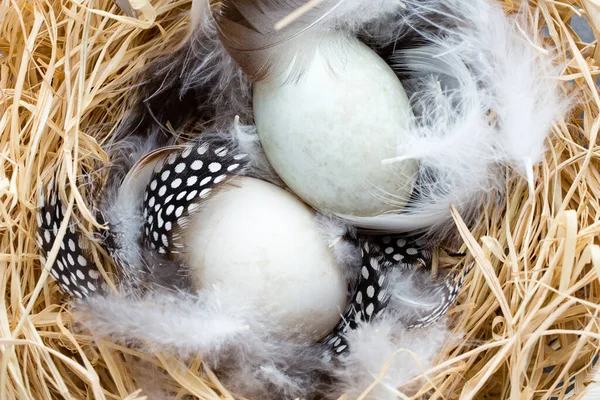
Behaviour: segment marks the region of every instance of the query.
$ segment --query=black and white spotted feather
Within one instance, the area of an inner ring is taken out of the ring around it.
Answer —
[[[460,277],[456,280],[453,274],[440,281],[432,279],[430,270],[432,254],[424,239],[404,236],[360,236],[360,248],[362,259],[359,278],[354,287],[349,305],[340,322],[324,342],[333,354],[342,355],[351,350],[345,337],[362,323],[369,323],[377,318],[390,317],[399,321],[409,330],[425,328],[438,322],[444,317],[449,308],[455,301],[466,277],[472,268],[471,264],[460,273]]]
[[[183,247],[179,231],[185,227],[190,217],[200,206],[200,202],[206,199],[221,185],[227,183],[230,179],[246,170],[248,155],[244,153],[240,153],[228,143],[221,141],[200,141],[197,145],[190,146],[179,152],[174,152],[165,159],[157,164],[146,188],[143,199],[144,241],[152,250],[162,254],[180,254]]]
[[[89,253],[89,247],[84,244],[86,240],[78,229],[75,221],[71,219],[67,222],[68,226],[60,243],[58,252],[50,271],[51,275],[63,291],[77,298],[82,298],[102,290],[103,280]],[[38,225],[37,242],[42,254],[41,260],[42,264],[46,264],[46,258],[54,246],[59,233],[59,229],[65,218],[65,208],[54,184],[55,180],[53,178],[45,190],[40,188],[38,195],[39,200],[37,218]]]
[[[229,130],[221,131],[209,130],[199,138],[185,145],[158,147],[156,141],[149,144],[138,136],[122,140],[116,153],[123,161],[115,165],[117,181],[108,181],[99,205],[98,219],[110,228],[102,234],[103,243],[119,267],[120,272],[130,284],[146,286],[150,283],[172,287],[188,287],[186,266],[170,256],[180,252],[182,245],[178,242],[181,229],[185,224],[189,215],[216,188],[228,182],[230,178],[238,174],[262,172],[261,168],[251,168],[245,150],[256,151],[249,145],[238,140],[239,132],[251,133],[247,126],[240,125],[236,122]],[[125,150],[129,151],[131,163],[126,164]],[[128,173],[119,172],[126,168]],[[254,159],[260,158],[254,153]]]

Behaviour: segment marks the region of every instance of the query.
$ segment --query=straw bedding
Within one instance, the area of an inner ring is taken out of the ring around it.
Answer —
[[[108,342],[97,342],[83,332],[75,334],[65,296],[59,292],[37,254],[34,237],[37,189],[57,171],[60,185],[72,187],[68,213],[76,206],[81,212],[80,224],[89,229],[96,224],[84,200],[94,189],[94,182],[105,178],[102,167],[108,160],[100,147],[126,109],[128,94],[137,74],[151,58],[169,50],[186,35],[189,0],[176,1],[160,0],[151,4],[138,0],[133,5],[141,11],[138,19],[125,18],[110,0],[5,0],[0,3],[0,277],[0,291],[4,292],[0,305],[0,399],[94,398],[99,399],[141,399],[158,383],[178,394],[176,398],[196,397],[206,399],[235,398],[202,363],[201,356],[187,365],[165,354],[146,355]],[[433,399],[530,398],[549,399],[583,395],[598,352],[600,299],[600,215],[600,147],[596,144],[600,121],[600,98],[596,85],[598,50],[596,43],[584,43],[569,26],[573,15],[586,16],[594,28],[600,28],[600,7],[591,1],[532,1],[530,15],[549,44],[558,48],[569,63],[561,78],[570,86],[578,104],[572,116],[555,127],[545,162],[537,171],[539,178],[533,198],[522,180],[508,182],[510,195],[501,206],[491,206],[475,229],[468,230],[457,213],[453,214],[464,241],[464,259],[453,258],[439,250],[435,263],[449,265],[476,261],[476,268],[465,285],[458,305],[449,311],[453,330],[462,334],[462,339],[449,344],[440,355],[436,368],[423,372],[423,386],[416,395]],[[153,378],[133,380],[129,367],[132,359],[142,360]],[[94,258],[111,273],[104,252],[94,248]],[[518,4],[505,0],[506,12],[516,11]],[[411,357],[400,350],[389,357]]]

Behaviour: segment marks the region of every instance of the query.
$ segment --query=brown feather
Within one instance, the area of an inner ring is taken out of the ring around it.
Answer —
[[[219,28],[219,37],[231,55],[249,78],[254,82],[289,71],[292,79],[297,78],[313,56],[321,36],[329,27],[321,22],[327,19],[328,12],[338,0],[325,0],[322,4],[311,9],[278,30],[275,25],[306,3],[300,0],[224,0],[221,8],[215,17]]]

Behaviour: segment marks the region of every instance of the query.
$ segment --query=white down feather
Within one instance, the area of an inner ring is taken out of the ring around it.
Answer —
[[[487,0],[462,1],[458,0],[407,1],[413,21],[420,21],[412,27],[421,33],[426,45],[411,49],[398,50],[395,54],[396,69],[408,72],[409,78],[406,83],[414,94],[411,99],[414,113],[409,134],[410,139],[397,148],[397,158],[381,161],[387,163],[413,158],[420,162],[419,181],[412,203],[396,212],[372,217],[341,216],[360,227],[384,231],[403,231],[424,230],[442,237],[450,225],[450,205],[454,204],[466,220],[476,215],[495,193],[502,194],[507,166],[526,177],[532,191],[534,186],[533,166],[543,159],[546,140],[554,125],[569,109],[569,100],[561,90],[558,77],[562,66],[556,64],[551,52],[538,43],[536,31],[528,22],[525,9],[515,16],[506,16],[499,5]],[[436,26],[436,31],[420,29],[424,26]],[[394,199],[389,194],[388,201],[393,204]]]

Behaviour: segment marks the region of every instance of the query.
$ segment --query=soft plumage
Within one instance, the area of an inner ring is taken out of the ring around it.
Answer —
[[[534,187],[533,165],[541,161],[544,151],[544,143],[554,124],[568,110],[569,102],[563,93],[557,78],[561,67],[554,64],[551,50],[543,48],[527,18],[526,9],[514,16],[505,16],[500,6],[486,0],[467,2],[451,0],[408,2],[416,31],[421,34],[420,45],[406,49],[398,48],[393,54],[393,62],[409,90],[414,114],[410,130],[410,139],[397,148],[398,157],[382,161],[387,164],[412,158],[420,162],[419,179],[412,200],[407,207],[394,213],[368,218],[346,215],[342,216],[360,227],[386,231],[405,231],[424,230],[437,237],[448,237],[451,204],[455,205],[467,221],[473,220],[487,202],[502,194],[505,186],[506,166],[526,176],[532,191]],[[421,29],[432,25],[433,29]]]
[[[443,346],[448,344],[454,336],[442,323],[433,326],[425,330],[407,331],[403,325],[393,318],[385,317],[369,323],[362,323],[354,330],[347,334],[346,339],[353,351],[341,360],[341,366],[334,371],[341,391],[347,394],[350,399],[362,398],[383,400],[390,399],[397,399],[401,394],[410,395],[419,385],[419,379],[406,386],[404,384],[421,375],[434,365],[436,359]]]
[[[456,300],[466,278],[473,267],[473,263],[464,268],[456,280],[453,272],[441,279],[434,279],[430,271],[424,268],[418,269],[395,269],[388,274],[389,308],[388,314],[400,321],[410,329],[427,327],[436,323],[443,317]]]
[[[118,295],[92,296],[75,304],[74,309],[76,319],[99,338],[107,338],[124,344],[135,340],[140,346],[152,351],[165,350],[186,357],[199,353],[209,355],[252,330],[257,329],[255,318],[250,310],[242,304],[230,301],[236,297],[231,293],[223,293],[216,289],[203,291],[193,294],[167,291],[159,292],[151,292],[142,296],[123,288]]]
[[[317,214],[317,222],[319,226],[319,232],[322,237],[334,254],[339,265],[344,267],[345,277],[351,287],[358,278],[361,259],[361,252],[358,246],[358,237],[355,228],[345,223],[339,219],[325,214]]]
[[[110,136],[111,142],[117,143],[134,135],[145,137],[154,135],[161,145],[169,144],[174,136],[200,130],[207,126],[222,129],[226,129],[237,115],[244,124],[252,123],[250,84],[226,50],[217,36],[217,31],[208,0],[196,0],[194,4],[192,29],[181,43],[175,44],[175,50],[152,59],[142,72],[136,76],[136,85],[130,96],[132,106]]]
[[[200,354],[208,365],[217,370],[221,379],[229,389],[255,398],[278,399],[312,395],[313,385],[317,385],[328,367],[321,357],[323,350],[317,345],[284,341],[276,338],[277,328],[270,323],[268,315],[246,306],[236,293],[226,292],[216,288],[189,294],[178,292],[159,291],[140,296],[123,290],[120,295],[96,296],[75,303],[74,313],[78,321],[98,338],[108,338],[113,341],[135,346],[146,351],[165,351],[186,361]]]
[[[108,231],[102,231],[103,240],[113,259],[121,265],[139,268],[143,263],[138,243],[142,232],[139,228],[143,222],[141,210],[141,194],[143,187],[132,178],[135,174],[135,165],[155,150],[157,146],[157,140],[153,137],[145,139],[134,135],[126,140],[122,140],[107,149],[111,157],[111,164],[109,170],[111,179],[107,181],[97,205],[99,212],[98,216],[101,223],[108,225]],[[163,148],[159,152],[164,154],[170,148]],[[123,181],[129,181],[124,186]]]

